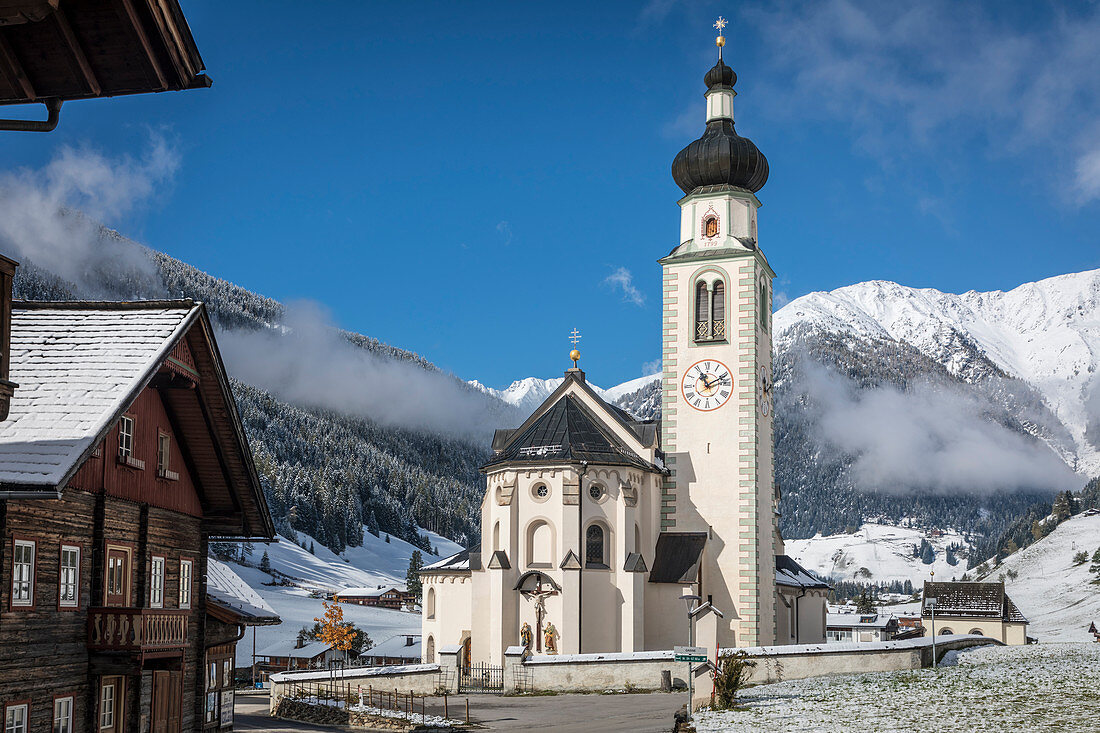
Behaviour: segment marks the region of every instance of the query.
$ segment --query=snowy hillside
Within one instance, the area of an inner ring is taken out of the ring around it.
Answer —
[[[1087,630],[1090,623],[1100,624],[1100,586],[1089,583],[1095,576],[1089,573],[1090,562],[1073,566],[1073,554],[1084,550],[1091,556],[1100,546],[1100,515],[1074,517],[1061,523],[1052,533],[1006,558],[985,580],[999,580],[1003,575],[1007,591],[1029,622],[1028,634],[1044,642],[1093,641]],[[1016,574],[1015,578],[1009,577],[1010,571]]]
[[[313,625],[315,617],[323,615],[322,598],[313,596],[350,587],[373,587],[391,583],[403,587],[410,556],[417,548],[393,536],[386,542],[384,532],[380,538],[364,531],[363,546],[348,548],[338,556],[307,535],[299,532],[299,540],[313,549],[313,553],[283,536],[271,545],[256,545],[248,565],[211,559],[211,581],[222,595],[233,595],[255,605],[271,609],[282,618],[282,625],[256,628],[256,645],[259,650],[278,641],[292,640],[301,628]],[[420,633],[420,614],[343,604],[345,619],[364,629],[375,643],[400,633]],[[428,564],[462,549],[451,541],[429,532],[422,531],[441,555],[423,553],[424,563]],[[238,645],[238,664],[244,666],[251,663],[252,644],[250,631],[247,640]],[[266,551],[273,572],[263,572],[256,567]]]
[[[1021,379],[1036,390],[1073,439],[1069,449],[1053,440],[1050,445],[1077,471],[1089,477],[1100,472],[1100,304],[1100,269],[1027,283],[1007,292],[969,292],[957,295],[881,281],[864,282],[829,292],[815,292],[794,300],[775,314],[776,351],[782,351],[793,335],[806,329],[869,340],[887,340],[907,343],[960,378],[971,383],[985,376],[987,360],[1009,377]]]
[[[824,577],[870,583],[911,580],[914,586],[919,588],[924,581],[929,579],[929,570],[935,570],[937,578],[948,579],[959,577],[966,571],[967,541],[960,533],[948,530],[933,536],[925,530],[872,523],[866,523],[856,533],[822,536],[785,542],[786,553],[807,568]],[[920,549],[925,541],[931,546],[933,562],[927,565],[920,555]]]

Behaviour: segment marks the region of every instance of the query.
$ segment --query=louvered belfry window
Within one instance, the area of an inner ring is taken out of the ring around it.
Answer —
[[[712,294],[712,308],[711,333],[713,339],[718,340],[726,339],[725,300],[724,283],[720,280],[714,283]]]
[[[707,287],[705,282],[701,281],[696,284],[695,313],[695,320],[696,324],[695,335],[695,341],[705,341],[711,338],[709,303]]]

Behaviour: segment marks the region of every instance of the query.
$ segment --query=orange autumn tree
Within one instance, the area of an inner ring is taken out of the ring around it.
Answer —
[[[347,653],[355,644],[355,629],[353,625],[344,621],[342,606],[335,602],[329,604],[326,600],[323,604],[325,611],[324,618],[313,619],[320,624],[319,635],[321,641],[333,648],[343,652],[346,659]]]

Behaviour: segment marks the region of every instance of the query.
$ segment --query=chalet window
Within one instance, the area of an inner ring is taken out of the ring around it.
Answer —
[[[53,733],[72,733],[73,729],[73,710],[74,696],[67,696],[54,698],[53,725]]]
[[[607,568],[605,553],[605,534],[603,528],[599,525],[594,524],[589,527],[586,533],[586,567],[595,568]]]
[[[119,704],[122,699],[123,686],[121,677],[107,677],[102,680],[100,689],[99,726],[100,733],[113,733],[120,729],[118,715]]]
[[[124,607],[129,605],[130,577],[130,549],[125,547],[107,546],[107,562],[105,584],[105,606]]]
[[[210,723],[216,722],[218,718],[218,692],[209,692],[206,694],[205,715],[205,722]]]
[[[150,608],[162,608],[164,599],[165,567],[165,557],[154,556],[151,560],[150,573]]]
[[[27,733],[28,729],[28,719],[29,705],[25,703],[21,704],[14,704],[5,706],[5,733]]]
[[[62,545],[60,556],[59,581],[59,598],[58,603],[60,607],[73,608],[77,607],[79,602],[79,582],[80,548],[76,546]]]
[[[132,456],[133,450],[134,421],[132,417],[124,416],[120,418],[118,435],[119,445],[119,451],[118,453],[120,458],[127,458]]]
[[[179,608],[184,609],[191,609],[191,604],[193,567],[193,560],[180,560],[180,567]]]
[[[35,559],[35,542],[26,540],[14,540],[13,555],[12,588],[11,606],[30,607],[34,605]]]
[[[158,433],[157,474],[159,478],[171,480],[179,480],[179,473],[170,469],[171,439],[169,435],[165,433]]]

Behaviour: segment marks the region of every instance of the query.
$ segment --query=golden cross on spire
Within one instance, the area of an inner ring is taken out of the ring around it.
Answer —
[[[570,359],[574,362],[574,369],[578,368],[578,363],[580,356],[580,352],[576,347],[580,339],[582,338],[577,328],[574,328],[570,335],[570,340],[574,346],[569,355]]]
[[[720,16],[713,26],[718,30],[719,34],[716,39],[716,44],[719,50],[719,60],[722,61],[722,50],[725,44],[724,29],[728,23],[724,17]]]

